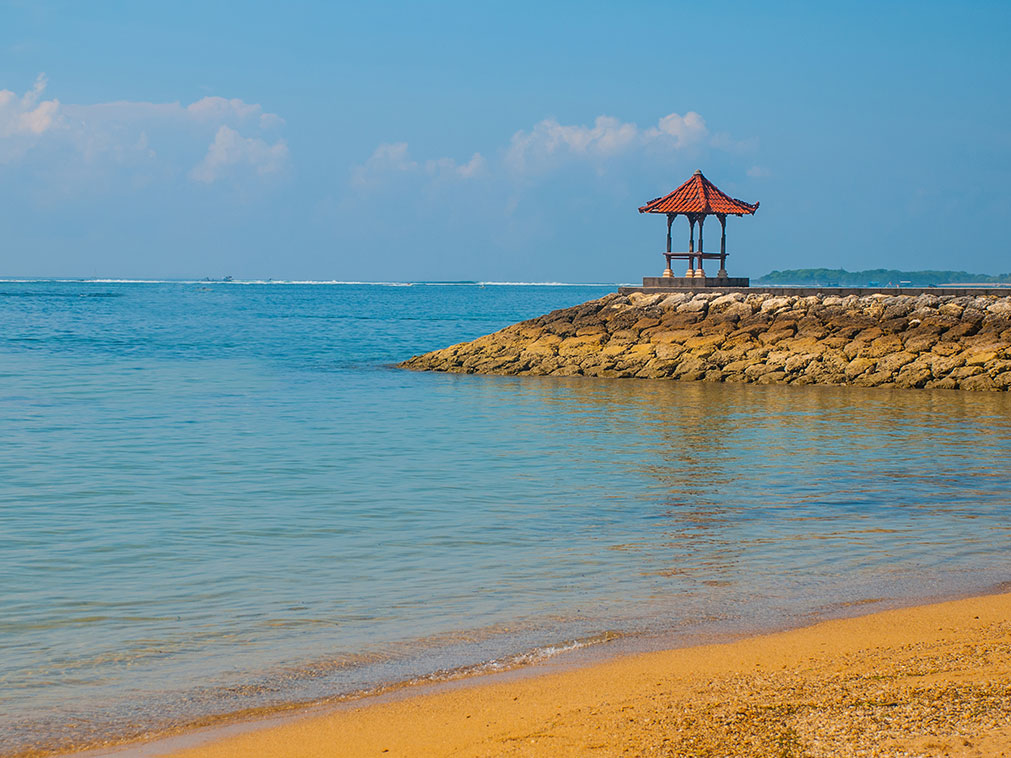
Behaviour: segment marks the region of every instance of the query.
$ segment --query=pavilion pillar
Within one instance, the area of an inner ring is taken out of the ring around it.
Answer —
[[[703,245],[703,225],[705,217],[705,213],[699,215],[699,245],[698,249],[699,255],[699,263],[698,267],[694,272],[694,278],[699,278],[704,279],[706,275],[704,269],[704,260],[702,254],[704,252]]]
[[[727,278],[728,274],[725,267],[726,259],[726,214],[719,214],[718,217],[721,224],[721,235],[720,258],[720,269],[717,275],[718,278]]]
[[[674,275],[671,266],[672,238],[671,234],[673,222],[676,214],[667,214],[666,260],[666,267],[663,273],[663,277],[673,277]]]
[[[685,275],[685,278],[694,278],[694,272],[694,238],[695,214],[688,214],[688,217],[690,225],[690,231],[688,264],[688,268]]]

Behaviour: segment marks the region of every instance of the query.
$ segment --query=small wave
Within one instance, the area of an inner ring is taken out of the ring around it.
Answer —
[[[557,282],[553,281],[549,282],[524,282],[502,281],[476,282],[481,286],[544,286],[567,287],[612,287],[617,285],[613,283],[589,283]]]
[[[342,286],[412,286],[408,282],[373,282],[349,280],[269,280],[251,280],[209,281],[203,280],[195,283],[208,284],[255,285],[319,285]]]
[[[415,684],[429,682],[449,681],[477,675],[505,671],[540,662],[561,654],[609,642],[624,637],[622,633],[614,631],[607,631],[588,637],[536,647],[530,650],[486,661],[480,663],[442,670],[410,680],[407,684]]]
[[[443,286],[466,287],[505,286],[524,287],[612,287],[617,285],[610,283],[582,283],[549,281],[539,282],[513,281],[407,281],[317,280],[253,279],[249,280],[197,279],[136,279],[114,278],[0,278],[0,283],[6,284],[27,283],[72,284],[155,284],[178,285],[229,285],[252,286],[256,285],[341,286],[409,287],[414,286]]]

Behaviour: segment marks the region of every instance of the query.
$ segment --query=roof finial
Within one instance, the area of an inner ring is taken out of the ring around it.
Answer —
[[[700,169],[696,169],[693,175],[697,175],[701,177],[702,173]]]

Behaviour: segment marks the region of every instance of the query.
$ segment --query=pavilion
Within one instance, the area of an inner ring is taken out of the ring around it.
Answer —
[[[667,216],[666,267],[662,277],[648,277],[651,286],[708,286],[712,285],[733,286],[748,286],[748,279],[730,279],[726,270],[726,219],[728,215],[742,216],[754,214],[760,203],[751,204],[730,197],[705,178],[700,170],[696,170],[691,178],[668,195],[654,199],[638,209],[640,213],[663,213]],[[703,251],[703,224],[707,215],[714,215],[719,219],[722,231],[720,253],[707,253]],[[690,229],[688,252],[672,252],[671,228],[674,220],[679,214],[687,217]],[[720,260],[720,268],[715,278],[708,278],[703,267],[703,260]],[[671,267],[672,259],[687,260],[688,267],[684,277],[675,277]],[[696,252],[694,237],[696,223],[698,227],[698,248]]]

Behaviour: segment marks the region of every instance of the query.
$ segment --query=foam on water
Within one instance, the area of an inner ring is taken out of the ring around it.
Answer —
[[[157,279],[125,279],[103,278],[66,279],[27,278],[0,278],[0,283],[105,284],[151,284],[254,285],[326,285],[349,286],[387,286],[398,287],[421,286],[454,286],[473,287],[496,286],[521,287],[564,287],[593,288],[618,286],[617,284],[601,283],[531,282],[467,281],[403,281],[308,280],[260,279],[181,279],[177,280]]]
[[[0,751],[97,741],[243,709],[340,697],[409,682],[506,668],[614,636],[647,635],[666,644],[707,634],[766,629],[858,609],[985,589],[1010,578],[1011,400],[1006,395],[819,387],[765,387],[651,382],[416,374],[388,368],[395,361],[606,293],[604,286],[210,286],[206,283],[4,282],[0,305],[0,650]]]

